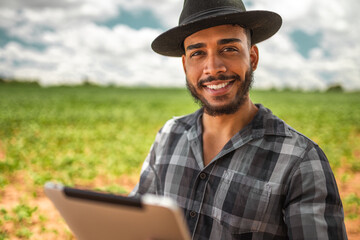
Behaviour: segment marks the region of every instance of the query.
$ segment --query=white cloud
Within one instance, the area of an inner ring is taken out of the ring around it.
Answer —
[[[148,9],[155,14],[159,21],[161,21],[162,25],[168,28],[176,26],[178,23],[178,19],[182,9],[183,4],[183,0],[134,0],[130,1],[126,0],[116,0],[120,7],[133,12],[139,11],[144,9]]]
[[[12,69],[12,75],[19,78],[38,78],[43,85],[68,83],[73,84],[81,83],[85,78],[99,84],[110,84],[133,85],[145,84],[158,86],[173,85],[178,86],[183,85],[181,68],[179,59],[167,58],[154,54],[150,48],[149,43],[161,32],[151,29],[147,29],[135,30],[123,25],[119,25],[112,29],[90,23],[78,28],[76,27],[60,30],[56,32],[48,32],[43,35],[43,42],[51,45],[43,52],[32,49],[28,49],[16,43],[9,43],[1,52],[1,56],[6,56],[7,62],[0,68],[0,72],[7,74],[7,69]],[[14,62],[23,63],[18,66]]]
[[[0,48],[0,74],[11,76],[38,78],[44,84],[79,83],[85,78],[103,84],[110,83],[128,85],[142,84],[157,85],[171,85],[184,86],[184,80],[180,59],[163,57],[152,52],[150,45],[153,39],[159,34],[161,30],[145,28],[136,30],[120,24],[110,29],[98,24],[115,17],[124,10],[139,14],[145,10],[150,10],[166,29],[176,26],[183,2],[182,0],[76,0],[58,1],[36,0],[32,1],[20,0],[3,0],[0,4],[0,28],[4,29],[9,36],[18,38],[29,45],[11,42]],[[255,75],[256,81],[254,86],[258,88],[285,88],[316,89],[325,90],[330,83],[341,83],[347,90],[360,89],[360,70],[357,66],[360,62],[360,32],[356,31],[360,23],[357,11],[360,7],[360,2],[356,0],[335,1],[321,0],[314,1],[308,0],[298,1],[280,0],[276,1],[254,0],[250,9],[263,9],[278,12],[284,19],[282,28],[279,33],[269,40],[259,44],[260,52],[260,63]],[[298,52],[297,47],[290,35],[295,30],[301,30],[310,35],[320,33],[321,38],[318,46],[310,51],[307,58]],[[28,46],[32,44],[42,44],[46,47],[42,50]]]
[[[280,0],[276,1],[254,0],[251,9],[265,9],[274,11],[280,14],[283,19],[283,25],[279,33],[271,39],[263,43],[259,44],[262,65],[258,71],[257,82],[255,86],[262,88],[273,87],[294,87],[306,90],[311,89],[316,89],[325,90],[329,85],[339,83],[347,90],[359,90],[360,82],[360,69],[358,65],[360,62],[360,44],[360,32],[355,30],[359,27],[360,21],[357,11],[360,7],[360,2],[356,0],[336,1],[321,0],[313,1],[308,0],[300,1],[296,1]],[[311,50],[308,58],[303,57],[297,50],[289,35],[295,30],[301,30],[311,35],[320,32],[322,37],[317,48]],[[264,76],[272,75],[273,81],[263,80]]]
[[[85,78],[100,84],[110,84],[133,85],[144,84],[160,86],[168,85],[183,86],[183,76],[179,59],[168,58],[160,56],[152,52],[150,44],[155,37],[160,34],[159,30],[145,28],[138,30],[132,29],[124,25],[118,25],[111,29],[98,25],[93,21],[101,21],[115,17],[118,13],[118,5],[123,9],[138,11],[150,6],[154,1],[128,1],[66,1],[61,4],[49,5],[42,1],[17,1],[3,1],[0,13],[2,18],[12,24],[4,24],[0,26],[6,29],[8,34],[29,43],[43,44],[47,47],[42,51],[12,42],[2,47],[0,59],[7,59],[0,68],[0,74],[22,78],[37,78],[43,85],[68,83],[73,84],[81,83]],[[164,4],[166,1],[155,1],[169,7],[161,8],[166,10],[174,6]]]

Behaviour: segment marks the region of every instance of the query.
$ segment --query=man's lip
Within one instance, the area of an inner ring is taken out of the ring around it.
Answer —
[[[218,85],[224,83],[230,83],[236,80],[232,79],[231,79],[229,80],[224,81],[226,80],[216,80],[209,82],[205,82],[207,83],[202,84],[202,86],[206,86],[204,87],[211,85]]]
[[[218,89],[213,89],[207,86],[203,86],[203,87],[205,91],[213,96],[220,96],[228,93],[232,87],[235,82],[235,80],[231,81],[221,81],[220,84],[221,84],[227,83],[227,85]],[[211,85],[210,83],[209,86],[212,85],[216,85],[214,80]],[[219,82],[218,83],[219,85]]]

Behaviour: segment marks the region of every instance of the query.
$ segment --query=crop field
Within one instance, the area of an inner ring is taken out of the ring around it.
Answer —
[[[185,89],[123,88],[90,86],[42,88],[32,83],[0,83],[0,239],[74,239],[69,229],[43,193],[43,184],[48,181],[56,181],[72,186],[76,186],[120,194],[127,194],[135,185],[139,176],[141,165],[148,152],[157,132],[169,118],[190,113],[198,108]],[[346,223],[349,239],[360,239],[360,93],[327,92],[323,93],[313,92],[309,93],[285,91],[254,91],[250,94],[254,102],[261,103],[272,110],[274,114],[285,120],[287,123],[319,144],[326,154],[334,171],[344,206]]]

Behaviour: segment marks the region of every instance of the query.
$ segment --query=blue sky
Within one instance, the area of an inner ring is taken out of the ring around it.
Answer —
[[[68,0],[58,1],[36,0],[1,0],[0,5],[0,76],[4,77],[37,80],[43,85],[78,84],[87,79],[101,85],[119,85],[184,86],[184,77],[180,58],[169,58],[158,55],[151,50],[150,45],[154,38],[167,29],[176,26],[183,2],[182,0]],[[289,88],[307,90],[325,90],[329,85],[340,84],[347,90],[360,90],[360,34],[357,30],[360,23],[360,19],[356,11],[360,8],[360,2],[356,0],[337,1],[333,0],[302,1],[286,0],[269,1],[265,0],[245,0],[245,4],[248,10],[270,10],[279,13],[283,19],[283,26],[275,36],[258,45],[260,52],[260,62],[255,74],[254,88],[264,89],[275,88]]]

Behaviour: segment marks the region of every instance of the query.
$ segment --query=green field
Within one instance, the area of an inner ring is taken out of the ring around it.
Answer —
[[[31,238],[34,224],[41,225],[41,231],[47,232],[47,217],[43,214],[38,214],[36,202],[42,195],[42,185],[49,180],[62,182],[68,185],[89,185],[102,190],[120,193],[129,192],[123,186],[116,184],[115,180],[121,176],[137,175],[157,132],[166,121],[173,116],[183,115],[192,112],[198,108],[185,89],[122,88],[87,86],[42,88],[35,84],[0,83],[0,239]],[[251,96],[254,102],[260,102],[293,127],[318,143],[326,153],[336,175],[337,181],[346,184],[360,171],[360,93],[345,93],[339,92],[317,93],[262,91],[252,91]],[[353,219],[357,219],[360,205],[360,192],[353,192],[343,199],[346,210]],[[15,203],[7,204],[7,193],[12,189],[21,189],[23,195]],[[93,182],[101,184],[97,187]]]

